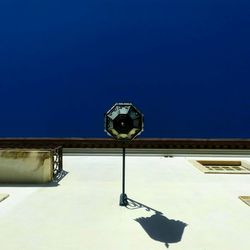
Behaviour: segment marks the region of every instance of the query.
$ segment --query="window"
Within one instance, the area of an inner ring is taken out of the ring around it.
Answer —
[[[250,174],[250,165],[243,161],[231,161],[209,160],[190,160],[191,164],[203,172],[209,174]]]

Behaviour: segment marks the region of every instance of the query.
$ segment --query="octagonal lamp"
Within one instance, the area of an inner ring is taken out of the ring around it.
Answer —
[[[143,115],[136,107],[131,104],[133,103],[116,103],[105,115],[105,120],[104,124],[106,133],[111,136],[118,140],[131,140],[133,139],[140,134],[143,130],[144,123],[143,122]]]
[[[107,134],[118,140],[126,141],[130,141],[140,134],[143,130],[144,122],[144,118],[142,113],[134,106],[130,103],[116,103],[105,115],[104,127]],[[122,192],[120,196],[120,206],[128,206],[128,201],[127,196],[125,193],[125,144],[124,142],[123,151],[123,157],[122,180]]]

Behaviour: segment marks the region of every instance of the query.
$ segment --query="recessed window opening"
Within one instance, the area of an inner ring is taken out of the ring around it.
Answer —
[[[240,201],[241,200],[249,206],[250,206],[250,196],[239,196]]]
[[[249,174],[250,172],[250,165],[247,163],[243,161],[231,161],[208,160],[198,160],[194,161],[191,161],[192,165],[193,165],[203,172],[205,173],[218,174],[216,173],[229,174]]]

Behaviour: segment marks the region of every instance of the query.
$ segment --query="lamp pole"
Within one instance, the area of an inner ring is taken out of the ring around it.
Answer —
[[[125,152],[125,147],[123,147],[122,168],[122,194],[120,196],[120,206],[126,206],[128,205],[127,196],[125,193],[125,156],[126,150]]]
[[[120,206],[128,206],[128,200],[127,196],[125,192],[125,161],[126,147],[128,147],[128,143],[137,136],[143,131],[144,121],[144,117],[142,113],[134,106],[130,103],[116,103],[109,111],[105,113],[104,120],[104,130],[108,135],[113,137],[117,140],[123,141],[122,148],[122,155],[123,153],[122,162],[122,192],[120,196],[120,203],[119,201]]]

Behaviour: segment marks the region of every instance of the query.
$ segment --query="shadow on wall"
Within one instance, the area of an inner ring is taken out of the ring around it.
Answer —
[[[169,247],[169,243],[175,243],[181,241],[184,230],[187,225],[187,224],[181,221],[177,220],[169,219],[166,217],[160,212],[145,205],[131,199],[128,199],[128,204],[127,208],[130,209],[136,209],[143,208],[147,210],[145,211],[152,211],[156,213],[149,217],[141,217],[134,220],[139,223],[143,228],[148,235],[153,239],[157,241],[163,242],[167,248]]]

